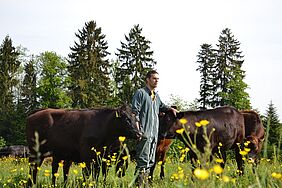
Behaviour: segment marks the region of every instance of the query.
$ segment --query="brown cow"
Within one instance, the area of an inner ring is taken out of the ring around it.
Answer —
[[[46,109],[38,111],[28,116],[26,130],[28,143],[31,155],[30,156],[29,161],[32,165],[30,171],[32,178],[29,182],[29,185],[36,182],[37,167],[41,165],[45,157],[49,156],[53,157],[52,167],[53,183],[55,183],[55,179],[54,175],[58,168],[58,164],[61,160],[65,160],[64,167],[65,180],[66,178],[72,161],[77,162],[85,162],[84,174],[88,176],[90,171],[90,164],[94,159],[94,165],[93,176],[97,179],[99,174],[100,168],[97,157],[97,152],[105,153],[105,157],[117,151],[118,136],[123,136],[135,139],[139,137],[140,133],[135,124],[135,119],[129,106],[125,105],[115,109],[103,108],[99,109],[83,110]],[[102,165],[103,174],[105,175],[106,171]],[[35,137],[36,133],[38,133],[38,139]],[[93,151],[95,148],[96,152]]]
[[[248,145],[246,147],[251,149],[249,153],[248,151],[248,155],[249,161],[257,163],[258,161],[257,157],[258,155],[261,151],[263,144],[265,132],[262,122],[260,118],[259,114],[254,111],[250,110],[246,110],[244,111],[240,111],[243,115],[244,116],[245,132],[245,139]]]
[[[196,122],[200,122],[201,120],[205,120],[209,121],[209,123],[206,128],[207,128],[207,135],[211,135],[209,140],[212,153],[223,157],[224,162],[226,161],[226,150],[231,149],[231,148],[235,149],[235,154],[238,167],[239,170],[243,171],[243,164],[242,157],[239,152],[239,148],[236,143],[243,143],[245,135],[244,118],[242,114],[233,107],[224,106],[213,109],[196,111],[189,111],[181,112],[177,114],[177,118],[172,114],[168,112],[164,117],[165,126],[168,127],[165,129],[176,134],[177,134],[178,138],[188,147],[195,142],[187,144],[185,140],[188,138],[186,134],[183,134],[184,138],[180,135],[176,133],[176,130],[183,128],[179,120],[181,118],[187,119],[187,123],[183,125],[187,131],[188,129],[190,138],[194,138],[196,128],[198,132],[196,136],[196,145],[198,149],[202,152],[204,152],[204,147],[206,146],[206,142],[202,135],[203,135],[203,127],[197,128],[195,124]],[[197,157],[195,153],[190,149],[189,153],[192,164],[196,161]],[[224,163],[222,163],[222,167],[224,167]],[[219,150],[219,145],[220,146],[220,152]],[[222,145],[221,147],[220,142]],[[214,130],[212,134],[211,133]]]

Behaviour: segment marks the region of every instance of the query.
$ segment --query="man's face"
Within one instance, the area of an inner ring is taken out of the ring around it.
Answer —
[[[154,89],[155,88],[156,88],[158,83],[159,77],[159,75],[157,74],[152,74],[150,78],[147,78],[147,83],[150,87]]]

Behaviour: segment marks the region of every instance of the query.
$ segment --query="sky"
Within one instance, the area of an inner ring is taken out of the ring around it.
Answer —
[[[1,0],[0,13],[0,37],[1,43],[8,34],[12,40],[14,46],[22,46],[28,49],[28,53],[36,55],[46,51],[53,51],[62,56],[67,57],[76,39],[75,33],[83,28],[85,23],[92,20],[96,21],[98,27],[102,27],[102,33],[106,35],[106,39],[109,47],[108,51],[112,54],[108,59],[115,59],[115,53],[120,46],[120,41],[125,42],[125,37],[133,26],[138,24],[143,28],[142,35],[151,42],[151,48],[154,52],[153,58],[158,62],[156,67],[160,77],[158,92],[164,102],[169,102],[171,94],[178,96],[185,101],[190,102],[199,97],[200,72],[196,71],[198,66],[196,62],[200,46],[205,43],[211,44],[215,47],[221,32],[224,28],[229,28],[234,36],[240,43],[240,50],[244,56],[244,61],[242,69],[246,71],[246,77],[244,81],[250,87],[246,90],[249,94],[252,107],[264,115],[271,101],[274,105],[280,120],[282,119],[282,101],[281,97],[282,67],[282,0],[176,0],[172,1],[166,0],[49,0]]]

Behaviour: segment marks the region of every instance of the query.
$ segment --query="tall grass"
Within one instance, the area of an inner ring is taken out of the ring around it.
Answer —
[[[204,138],[207,144],[205,148],[205,153],[201,153],[195,146],[196,138],[186,137],[188,145],[197,155],[198,159],[196,162],[196,170],[192,172],[192,165],[187,159],[187,152],[189,149],[182,146],[178,147],[179,151],[174,148],[172,157],[167,158],[165,166],[165,177],[162,181],[159,177],[160,169],[160,165],[157,165],[153,179],[155,180],[150,186],[155,188],[174,187],[207,187],[211,188],[230,187],[248,188],[259,187],[282,187],[282,164],[279,157],[280,154],[278,148],[275,154],[271,159],[265,157],[260,159],[260,163],[254,167],[252,164],[245,162],[245,171],[244,175],[238,175],[236,161],[232,155],[228,155],[224,170],[218,164],[222,162],[220,156],[216,156],[218,160],[210,161],[211,150],[209,148],[209,136],[203,126]],[[115,169],[116,165],[119,160],[129,160],[130,157],[121,157],[117,154],[113,154],[108,161],[108,175],[105,182],[104,177],[100,176],[97,182],[90,178],[85,180],[82,175],[82,169],[86,167],[81,163],[72,165],[69,174],[68,181],[64,183],[63,178],[62,163],[56,176],[57,178],[56,187],[118,187],[122,188],[129,187],[134,187],[134,181],[136,177],[134,174],[136,163],[129,161],[129,166],[124,177],[120,178],[117,175]],[[10,157],[0,159],[0,187],[27,187],[28,174],[29,170],[29,164],[27,159],[20,159]],[[46,158],[42,166],[38,168],[38,173],[37,184],[33,187],[52,187],[51,172],[51,158]],[[129,153],[123,139],[121,142],[121,150],[125,150],[127,154]],[[269,156],[266,143],[263,151],[264,156]],[[189,134],[188,130],[183,129],[178,134]],[[101,154],[100,162],[107,159]]]
[[[209,176],[206,180],[198,179],[192,174],[190,161],[177,162],[173,159],[168,159],[165,168],[165,176],[164,180],[159,179],[160,168],[159,164],[155,171],[152,187],[208,187],[212,188],[223,187],[238,187],[242,188],[251,187],[282,187],[282,162],[274,162],[273,160],[262,158],[259,165],[255,169],[255,173],[253,172],[251,164],[245,164],[245,174],[241,176],[236,175],[237,168],[235,160],[229,158],[223,172],[219,175],[209,169],[208,170]],[[98,187],[104,186],[107,187],[128,187],[135,177],[134,178],[135,162],[130,162],[129,167],[126,172],[126,174],[123,178],[119,178],[115,175],[115,171],[113,167],[110,167],[106,183],[101,176],[96,184],[94,181],[88,180],[84,181],[82,177],[81,166],[78,164],[73,164],[70,170],[69,179],[66,185],[63,183],[62,168],[59,168],[57,180],[57,187]],[[27,159],[18,159],[9,157],[0,159],[0,187],[26,187],[28,176],[28,170],[29,166]],[[51,174],[50,175],[51,168],[50,161],[45,160],[38,173],[38,184],[34,187],[52,187]]]

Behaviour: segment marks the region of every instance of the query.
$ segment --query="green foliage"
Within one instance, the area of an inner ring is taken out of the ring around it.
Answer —
[[[38,91],[40,106],[43,108],[51,107],[56,108],[68,108],[71,104],[71,99],[67,95],[68,78],[67,77],[67,64],[65,60],[54,52],[43,52],[38,58],[39,64],[41,69],[40,78],[38,86]]]
[[[0,137],[0,148],[6,146],[6,142],[4,138],[1,136]]]
[[[142,29],[139,25],[135,25],[130,31],[128,35],[125,35],[125,42],[121,42],[121,47],[116,54],[120,62],[120,66],[117,69],[115,80],[117,84],[119,98],[124,102],[131,103],[132,98],[135,91],[141,87],[145,86],[145,77],[149,69],[153,69],[156,63],[152,57],[154,52],[150,50],[150,41],[145,38],[142,34]]]
[[[215,94],[216,91],[214,87],[215,83],[214,84],[215,80],[213,79],[214,75],[213,68],[214,70],[214,65],[216,60],[216,56],[214,50],[212,49],[212,45],[208,44],[203,44],[199,53],[197,56],[198,58],[197,63],[199,63],[199,65],[197,69],[196,70],[200,72],[201,76],[200,87],[200,97],[197,101],[201,104],[201,108],[206,108],[212,105],[213,98]]]
[[[221,33],[219,40],[219,44],[217,45],[217,49],[212,49],[212,46],[208,44],[203,44],[200,51],[198,55],[198,60],[199,66],[197,70],[201,73],[200,97],[199,101],[202,108],[228,105],[233,106],[238,109],[251,109],[250,103],[249,94],[245,91],[248,86],[243,80],[245,77],[245,72],[241,68],[244,61],[240,50],[240,45],[239,41],[235,39],[233,34],[231,33],[230,29],[226,28]]]
[[[111,66],[109,61],[106,57],[110,54],[107,50],[108,46],[104,36],[100,27],[97,27],[96,22],[90,21],[91,22],[86,22],[84,27],[76,33],[76,37],[77,37],[79,41],[74,43],[74,47],[70,47],[72,52],[69,55],[69,63],[68,70],[70,74],[71,82],[69,87],[70,93],[73,103],[72,107],[85,108],[90,108],[96,106],[100,106],[107,105],[110,99],[111,88],[110,87],[110,70]]]
[[[169,106],[176,106],[178,111],[181,111],[190,109],[190,106],[188,102],[184,100],[179,96],[171,94],[170,97],[170,99],[168,103]]]
[[[36,69],[36,62],[34,58],[32,56],[32,58],[26,65],[25,63],[24,70],[25,73],[24,78],[21,87],[21,100],[20,104],[22,107],[25,114],[26,112],[26,114],[38,108],[39,104],[37,100],[37,77],[38,75]]]
[[[277,114],[277,111],[274,105],[271,101],[267,108],[266,113],[262,119],[264,126],[266,126],[266,135],[264,149],[264,157],[269,156],[272,154],[273,154],[272,146],[279,146],[278,151],[281,149],[281,135],[282,125],[279,120],[279,118]]]
[[[15,76],[20,65],[20,61],[18,59],[20,54],[13,45],[10,37],[6,36],[1,46],[0,47],[0,96],[0,112],[5,112],[5,113],[10,111],[13,110],[14,104],[13,102],[14,98],[13,91],[14,87],[18,84],[18,81]]]

